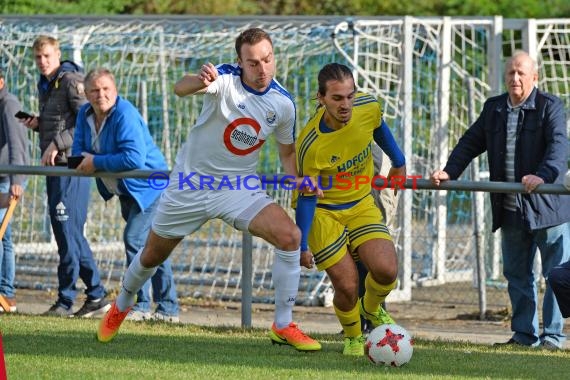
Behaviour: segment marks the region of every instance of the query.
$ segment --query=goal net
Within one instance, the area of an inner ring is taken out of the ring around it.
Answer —
[[[187,72],[196,72],[204,62],[235,62],[234,38],[242,30],[255,25],[267,29],[273,38],[277,61],[277,78],[296,99],[298,128],[302,127],[315,109],[316,77],[322,65],[335,61],[348,64],[353,68],[358,87],[375,95],[383,104],[385,118],[406,154],[409,174],[427,176],[432,170],[442,167],[451,149],[479,111],[486,97],[502,92],[502,63],[514,49],[525,49],[538,59],[540,71],[540,88],[560,96],[570,111],[570,20],[510,20],[499,17],[471,18],[415,18],[411,17],[358,19],[336,18],[238,18],[216,19],[208,17],[174,18],[79,18],[57,17],[5,17],[0,20],[0,39],[1,61],[10,91],[17,95],[26,111],[38,113],[36,86],[37,76],[31,46],[38,34],[51,34],[60,40],[64,59],[72,59],[89,69],[100,66],[111,68],[116,76],[119,93],[133,102],[148,121],[151,132],[171,164],[201,108],[201,97],[176,98],[172,91],[172,84]],[[394,235],[400,260],[400,282],[391,300],[410,300],[414,287],[473,281],[475,266],[476,231],[480,231],[486,256],[486,272],[490,282],[501,280],[496,237],[489,231],[487,196],[478,197],[475,192],[403,191],[400,203],[398,228]],[[172,256],[175,278],[180,295],[224,300],[240,300],[241,294],[242,235],[219,221],[212,221],[181,243]],[[13,220],[13,230],[17,259],[17,286],[43,289],[57,288],[57,251],[46,210],[44,177],[29,176],[24,198]],[[86,232],[109,289],[116,287],[124,270],[123,227],[117,200],[103,203],[93,186]],[[254,302],[272,302],[271,281],[272,248],[262,240],[254,238],[253,264]],[[316,305],[330,285],[324,273],[303,269],[299,303]],[[281,170],[274,143],[264,145],[258,172],[277,173]],[[484,159],[461,178],[487,180]],[[288,192],[274,192],[274,199],[293,215]],[[39,151],[37,137],[32,136],[32,163],[39,164]],[[453,299],[452,289],[442,298]]]

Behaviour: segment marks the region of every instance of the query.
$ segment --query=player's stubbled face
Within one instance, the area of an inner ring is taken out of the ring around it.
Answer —
[[[241,57],[237,60],[242,69],[242,81],[248,86],[257,91],[263,92],[270,84],[274,77],[275,71],[275,64],[273,52],[273,48],[270,42],[266,40],[263,40],[253,45],[247,44],[242,45],[241,50]]]
[[[326,82],[326,94],[318,94],[319,103],[324,106],[326,110],[325,115],[325,121],[330,128],[337,129],[349,122],[352,116],[352,110],[355,94],[355,88],[353,79],[349,78],[341,81],[335,80],[330,80]]]

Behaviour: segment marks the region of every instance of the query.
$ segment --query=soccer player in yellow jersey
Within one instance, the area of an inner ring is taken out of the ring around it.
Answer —
[[[373,166],[371,148],[375,141],[387,153],[393,163],[387,178],[406,175],[405,159],[383,119],[380,105],[376,99],[369,95],[357,92],[351,70],[345,65],[333,63],[325,65],[319,72],[317,97],[319,104],[316,113],[301,132],[298,140],[297,159],[300,175],[315,177],[324,193],[323,199],[310,195],[300,195],[297,202],[296,220],[302,232],[301,252],[306,255],[311,251],[318,269],[326,271],[335,290],[333,303],[335,312],[343,328],[345,337],[343,355],[364,355],[364,338],[361,332],[360,314],[374,327],[393,320],[379,307],[396,284],[398,268],[395,246],[371,195],[371,182],[373,175]],[[362,298],[358,299],[358,275],[355,260],[361,260],[369,271],[365,281],[366,292]]]

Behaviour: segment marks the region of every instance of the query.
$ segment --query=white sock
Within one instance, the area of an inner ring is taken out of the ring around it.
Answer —
[[[126,272],[125,273],[120,292],[115,302],[119,311],[123,311],[135,304],[138,291],[141,289],[145,282],[153,276],[157,269],[157,267],[149,268],[144,267],[140,262],[140,257],[142,252],[142,248],[133,259]]]
[[[280,329],[289,325],[292,321],[292,311],[297,296],[301,271],[300,260],[300,250],[290,251],[284,251],[275,248],[275,256],[272,271],[272,277],[275,290],[275,317],[274,321],[277,328]]]

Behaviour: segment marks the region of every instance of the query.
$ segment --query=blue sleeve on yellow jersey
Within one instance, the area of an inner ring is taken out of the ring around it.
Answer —
[[[393,136],[389,128],[383,119],[382,124],[374,130],[373,135],[374,140],[380,147],[389,157],[394,168],[398,168],[406,164],[404,153],[400,149]]]
[[[296,223],[300,229],[302,234],[301,241],[301,251],[305,251],[308,250],[308,235],[311,228],[312,223],[315,212],[317,201],[317,196],[304,196],[300,195],[298,198],[295,219],[296,217]]]

